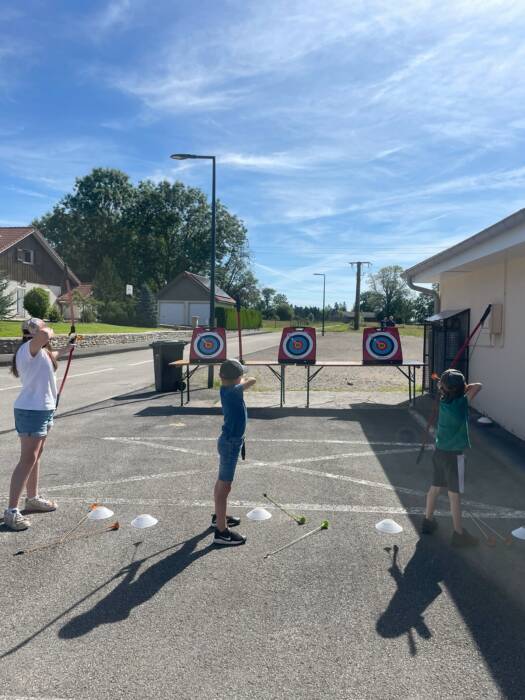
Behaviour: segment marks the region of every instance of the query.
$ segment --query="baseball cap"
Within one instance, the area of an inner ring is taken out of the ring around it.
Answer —
[[[32,336],[36,335],[41,328],[45,323],[40,319],[33,317],[25,320],[22,324],[22,330],[23,334],[28,334]]]
[[[228,379],[236,379],[244,374],[244,368],[242,364],[237,360],[233,359],[229,359],[221,364],[219,374],[221,378]]]

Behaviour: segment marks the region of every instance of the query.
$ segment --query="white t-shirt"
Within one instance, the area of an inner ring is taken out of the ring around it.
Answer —
[[[30,340],[18,348],[16,355],[16,365],[22,385],[22,389],[14,404],[14,408],[29,410],[54,410],[56,406],[57,389],[55,373],[52,362],[45,349],[40,349],[35,358],[30,354]]]

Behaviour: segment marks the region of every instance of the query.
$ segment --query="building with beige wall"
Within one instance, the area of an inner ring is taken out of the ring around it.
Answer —
[[[405,275],[410,285],[439,283],[439,309],[470,310],[471,330],[489,303],[493,305],[492,312],[483,326],[470,360],[469,381],[482,381],[484,388],[474,404],[477,409],[520,438],[525,438],[525,208],[452,247],[406,270]]]

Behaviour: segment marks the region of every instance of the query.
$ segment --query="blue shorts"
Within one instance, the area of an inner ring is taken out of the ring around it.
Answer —
[[[222,433],[218,440],[217,447],[219,458],[219,470],[218,479],[222,481],[232,482],[234,478],[237,463],[243,442],[245,438],[228,438]]]
[[[14,413],[16,430],[19,436],[28,437],[46,437],[53,424],[54,410],[31,410],[15,408]]]

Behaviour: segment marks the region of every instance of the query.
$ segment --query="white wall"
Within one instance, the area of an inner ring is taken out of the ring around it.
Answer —
[[[7,290],[12,296],[13,302],[12,311],[16,312],[17,289],[24,289],[26,293],[35,287],[40,287],[46,290],[49,294],[50,304],[53,305],[58,297],[61,295],[61,288],[58,286],[51,286],[41,285],[34,283],[26,283],[23,288],[16,281],[9,280]],[[29,316],[23,308],[21,313],[16,315],[16,318],[25,318]]]
[[[493,265],[486,265],[470,272],[441,274],[440,289],[443,309],[471,308],[471,329],[477,323],[488,303],[503,303],[503,334],[492,337],[486,328],[481,335],[474,351],[471,351],[470,380],[483,382],[484,389],[474,403],[475,407],[521,438],[525,440],[525,372],[525,257],[515,255]]]

